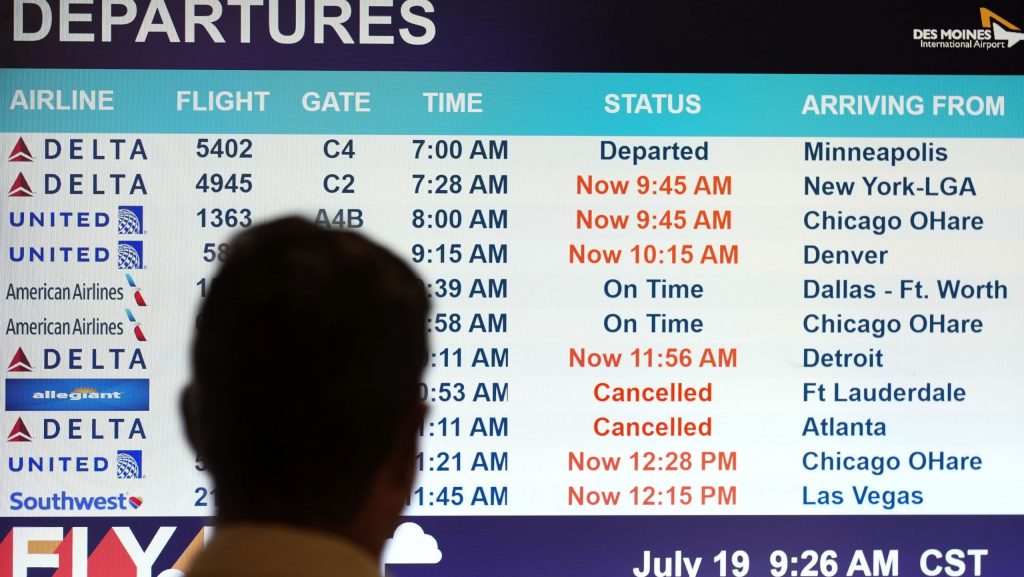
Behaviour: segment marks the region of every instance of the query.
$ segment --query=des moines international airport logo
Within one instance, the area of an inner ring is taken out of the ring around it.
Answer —
[[[913,33],[913,39],[923,48],[982,49],[986,50],[1011,48],[1024,39],[1024,34],[1020,27],[985,7],[980,7],[980,27],[914,28]]]

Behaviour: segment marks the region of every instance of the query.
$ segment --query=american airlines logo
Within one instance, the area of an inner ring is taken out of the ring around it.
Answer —
[[[134,279],[131,274],[125,272],[126,279],[129,286],[132,291],[134,291],[134,300],[137,306],[146,308],[147,304],[141,292],[141,290]]]
[[[133,324],[133,332],[137,341],[144,342],[147,340],[144,334],[140,324],[136,318],[131,310],[126,308],[125,311],[129,322]]]

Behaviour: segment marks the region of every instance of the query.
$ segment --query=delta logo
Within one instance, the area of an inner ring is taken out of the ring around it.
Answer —
[[[14,147],[8,157],[8,162],[33,162],[34,160],[31,152],[22,137],[19,137]]]
[[[64,491],[42,496],[27,495],[21,491],[11,493],[9,497],[9,506],[11,511],[54,511],[58,512],[77,511],[126,511],[139,509],[143,502],[140,497],[128,495],[124,493],[108,496],[76,496]]]
[[[8,372],[32,372],[33,368],[22,348],[20,346],[15,353],[8,367]]]
[[[182,577],[198,554],[206,547],[214,532],[213,527],[203,527],[200,520],[191,527],[159,526],[151,528],[148,524],[144,527],[112,526],[96,519],[81,519],[76,526],[67,528],[46,526],[12,527],[0,542],[0,577],[138,577],[143,575],[157,577]]]
[[[42,369],[49,370],[57,369],[78,370],[146,370],[147,366],[142,350],[138,348],[131,349],[117,348],[68,348],[64,349],[44,348],[43,353]],[[23,349],[19,347],[9,365],[8,372],[32,372],[33,367]]]
[[[62,419],[52,418],[43,418],[42,440],[81,440],[94,441],[99,440],[130,441],[147,439],[141,418],[126,419],[119,418],[95,418],[91,419],[73,418]],[[35,439],[22,418],[18,417],[8,436],[8,442],[33,442]],[[141,471],[141,453],[136,467]]]
[[[34,197],[34,193],[23,174],[24,173],[19,172],[9,190],[8,197],[19,198],[29,198]]]
[[[19,417],[14,426],[8,435],[7,442],[32,442],[33,439],[29,431],[22,418]]]
[[[1024,34],[1018,26],[990,10],[984,7],[980,7],[980,28],[913,28],[913,40],[918,41],[921,48],[960,49],[1004,49],[1012,47],[1024,39]]]
[[[149,411],[149,379],[33,379],[7,378],[5,385],[5,410],[10,411]]]

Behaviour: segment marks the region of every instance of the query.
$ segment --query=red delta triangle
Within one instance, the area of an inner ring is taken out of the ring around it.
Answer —
[[[20,136],[8,158],[8,162],[31,162],[34,160],[29,149],[23,139]]]
[[[32,438],[26,426],[21,418],[19,417],[8,436],[8,442],[32,442]]]
[[[24,173],[19,173],[14,183],[9,190],[9,197],[32,197],[34,195],[23,174]]]
[[[32,367],[21,347],[20,346],[9,364],[8,371],[11,372],[32,372]]]

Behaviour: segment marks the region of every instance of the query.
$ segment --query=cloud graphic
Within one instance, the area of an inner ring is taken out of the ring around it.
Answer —
[[[438,564],[442,558],[442,553],[438,547],[437,541],[433,536],[426,534],[420,526],[415,523],[407,522],[398,526],[393,537],[385,542],[382,557],[383,564]]]

